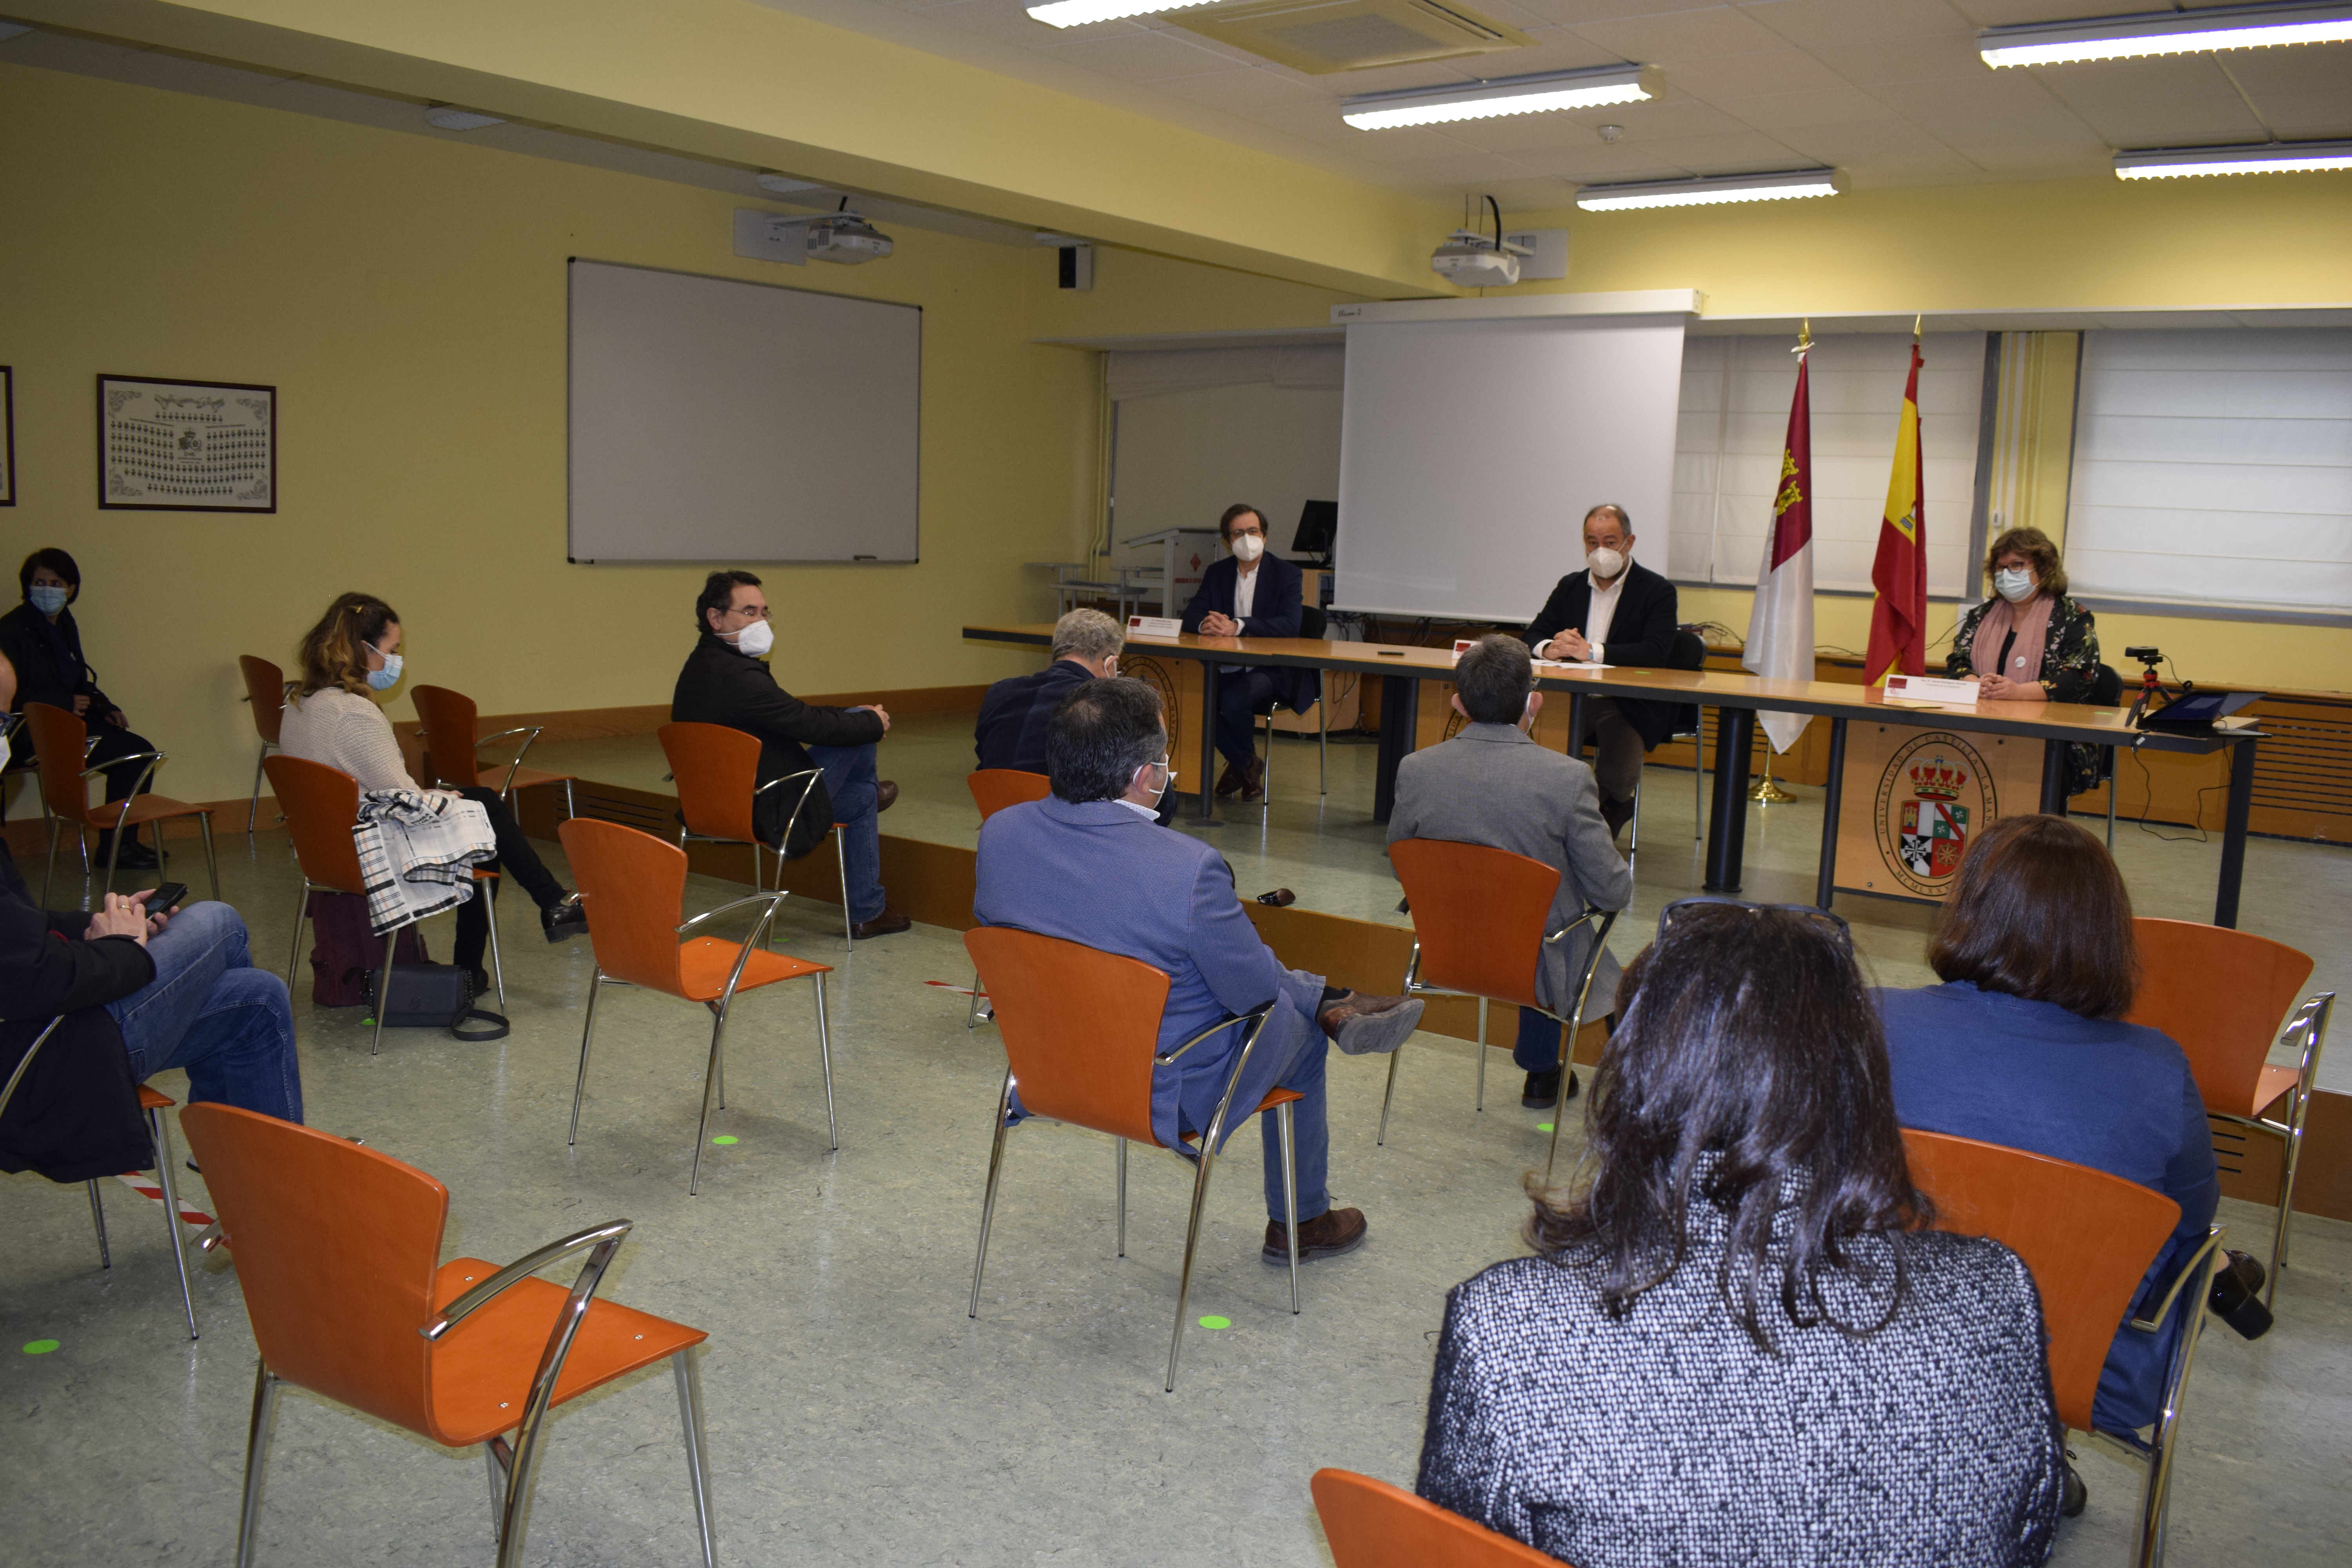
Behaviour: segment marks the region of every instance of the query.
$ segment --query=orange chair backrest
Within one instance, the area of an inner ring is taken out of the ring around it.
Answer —
[[[1324,1468],[1311,1477],[1310,1489],[1337,1568],[1559,1568],[1559,1560],[1387,1483],[1353,1472]]]
[[[1391,864],[1409,900],[1421,955],[1419,976],[1421,984],[1535,1007],[1540,1005],[1536,983],[1550,909],[1559,889],[1559,872],[1534,859],[1488,847],[1432,839],[1406,839],[1390,846]]]
[[[280,743],[280,729],[285,700],[285,679],[281,668],[270,661],[253,656],[240,656],[238,662],[252,711],[253,721],[259,737],[274,745]]]
[[[686,995],[676,926],[680,920],[688,859],[683,850],[646,833],[606,821],[574,816],[559,825],[559,836],[589,921],[592,946],[597,965],[605,975],[677,996]]]
[[[2181,921],[2141,918],[2133,921],[2141,969],[2140,986],[2126,1021],[2161,1030],[2183,1047],[2207,1107],[2242,1117],[2253,1114],[2258,1079],[2270,1047],[2314,969],[2312,958],[2280,942],[2242,931]]]
[[[689,832],[706,837],[754,841],[753,793],[757,786],[761,743],[755,736],[729,727],[696,722],[671,722],[657,731],[678,792],[681,815]],[[790,795],[796,786],[784,785],[776,793]]]
[[[409,692],[425,731],[425,744],[434,773],[442,784],[451,789],[478,786],[480,780],[476,749],[478,709],[472,700],[450,689],[420,685]]]
[[[433,1315],[432,1292],[448,1204],[447,1190],[432,1176],[382,1153],[318,1131],[217,1102],[185,1106],[180,1121],[232,1249],[257,1350],[278,1376],[412,1431],[435,1436],[428,1394],[431,1346],[418,1332]]]
[[[23,709],[26,726],[31,731],[43,800],[49,813],[79,825],[89,818],[88,781],[80,777],[89,731],[85,720],[68,710],[45,703],[27,701]]]
[[[966,931],[965,943],[991,1002],[1023,1105],[1037,1115],[1155,1145],[1150,1113],[1154,1051],[1170,984],[1166,973],[1139,961],[1013,927],[981,927]]]
[[[2057,1414],[2069,1428],[2088,1431],[2101,1368],[2140,1283],[2180,1219],[2179,1205],[2149,1188],[2093,1168],[1996,1144],[1906,1129],[1904,1133],[1913,1182],[1937,1206],[1936,1228],[1962,1235],[1992,1237],[2026,1263],[2039,1289],[2049,1342],[2048,1359]]]
[[[310,882],[345,892],[363,893],[366,888],[352,835],[362,792],[354,776],[318,763],[281,753],[265,758],[264,767],[288,826],[300,868]]]
[[[983,821],[1009,805],[1045,798],[1050,792],[1050,780],[1044,774],[1012,769],[982,769],[968,774],[968,786]]]

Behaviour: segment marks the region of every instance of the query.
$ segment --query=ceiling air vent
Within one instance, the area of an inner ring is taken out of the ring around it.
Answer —
[[[1507,50],[1532,45],[1528,36],[1460,6],[1433,0],[1262,0],[1201,12],[1172,13],[1163,19],[1221,42],[1307,73],[1320,74]]]

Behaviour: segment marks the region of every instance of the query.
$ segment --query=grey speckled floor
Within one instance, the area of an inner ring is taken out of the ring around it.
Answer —
[[[1472,1113],[1468,1047],[1424,1037],[1412,1047],[1388,1147],[1372,1147],[1381,1064],[1333,1058],[1334,1195],[1369,1212],[1372,1238],[1360,1253],[1304,1270],[1305,1313],[1290,1316],[1281,1271],[1260,1263],[1256,1134],[1243,1131],[1214,1182],[1192,1310],[1234,1326],[1191,1332],[1177,1394],[1160,1393],[1188,1175],[1170,1156],[1137,1162],[1128,1258],[1113,1258],[1108,1140],[1044,1124],[1016,1131],[979,1321],[964,1313],[999,1048],[961,1026],[969,970],[955,933],[924,926],[845,955],[824,906],[791,908],[780,944],[841,965],[833,992],[842,1150],[827,1153],[809,1003],[788,988],[744,1003],[730,1051],[729,1147],[709,1149],[702,1196],[685,1194],[704,1041],[698,1010],[626,991],[608,994],[579,1147],[563,1143],[589,952],[544,945],[517,910],[506,921],[513,1037],[488,1047],[400,1030],[373,1061],[355,1012],[318,1013],[298,987],[310,1120],[430,1169],[455,1193],[448,1250],[505,1259],[562,1232],[621,1215],[637,1221],[608,1292],[711,1331],[705,1365],[722,1559],[731,1563],[1327,1563],[1306,1486],[1315,1468],[1334,1464],[1410,1483],[1444,1289],[1517,1247],[1518,1181],[1544,1143],[1500,1059],[1487,1114]],[[157,1210],[117,1184],[108,1192],[116,1267],[100,1273],[80,1192],[21,1176],[0,1186],[8,1564],[228,1562],[254,1353],[234,1274],[196,1277],[203,1341],[184,1340]],[[2193,1385],[2174,1518],[2175,1563],[2340,1564],[2352,1550],[2352,1226],[2301,1218],[2273,1335],[2255,1345],[2211,1332]],[[444,1564],[490,1560],[481,1464],[297,1394],[282,1413],[260,1562]],[[530,1562],[569,1564],[693,1562],[690,1510],[669,1380],[656,1370],[600,1392],[559,1415],[531,1523]],[[1218,835],[1247,893],[1284,882],[1312,905],[1374,917],[1393,903],[1366,815],[1370,745],[1335,743],[1330,804],[1314,808],[1312,748],[1287,744],[1271,820],[1236,811]],[[2251,858],[2249,911],[2341,969],[2346,895],[2343,853],[2263,844]],[[908,719],[893,735],[886,770],[908,786],[891,830],[969,841],[961,721]],[[281,836],[224,838],[223,891],[251,921],[263,963],[282,963],[294,870]],[[1633,931],[1691,881],[1688,775],[1660,773]],[[2113,1563],[2124,1557],[2137,1487],[2121,1466],[2087,1455],[2091,1510],[2062,1531],[2060,1563]],[[1751,895],[1803,896],[1818,816],[1802,802],[1750,827]],[[2141,907],[2190,914],[2210,884],[2210,848],[2123,845]],[[1842,900],[1882,980],[1917,980],[1922,910]],[[2241,1238],[2264,1235],[2268,1211],[2228,1204],[2223,1215]],[[741,889],[696,879],[689,906],[708,909]]]

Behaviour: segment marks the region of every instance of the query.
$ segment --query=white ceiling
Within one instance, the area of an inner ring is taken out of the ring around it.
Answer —
[[[1309,77],[1149,16],[1060,31],[1028,18],[1022,0],[755,0],[764,4],[1433,196],[1488,192],[1517,210],[1561,205],[1575,184],[1825,165],[1845,170],[1857,188],[2085,177],[2107,173],[2113,149],[2352,136],[2352,43],[1994,72],[1979,58],[1974,36],[1982,26],[2159,10],[2163,0],[1465,0],[1472,8],[1534,37],[1534,47],[1460,60]],[[1666,91],[1648,103],[1408,130],[1360,132],[1340,121],[1337,101],[1349,94],[1624,61],[1660,66]],[[1612,145],[1597,130],[1606,122],[1624,131]]]

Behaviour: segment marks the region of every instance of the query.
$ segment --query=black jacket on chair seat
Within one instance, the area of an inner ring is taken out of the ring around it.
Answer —
[[[1677,663],[1678,598],[1675,587],[1666,578],[1637,563],[1630,563],[1604,647],[1605,662],[1613,667],[1685,668]],[[1589,569],[1561,578],[1537,618],[1520,637],[1532,648],[1540,647],[1565,630],[1585,633],[1591,595]],[[1675,731],[1689,715],[1685,704],[1615,699],[1618,710],[1642,738],[1645,750],[1653,749]]]
[[[781,689],[765,661],[739,652],[712,632],[705,631],[684,666],[674,690],[671,717],[674,721],[700,722],[732,728],[755,736],[761,744],[757,783],[764,784],[815,766],[804,748],[809,745],[853,746],[881,742],[886,732],[882,721],[872,712],[807,704]],[[830,797],[820,777],[785,854],[790,858],[808,852],[831,828]],[[796,786],[785,786],[757,798],[754,826],[766,841],[776,845],[802,795]]]
[[[1244,637],[1294,638],[1301,637],[1303,574],[1295,563],[1269,553],[1261,557],[1251,616],[1242,621]],[[1203,617],[1213,612],[1233,617],[1239,574],[1238,562],[1229,555],[1207,566],[1197,591],[1181,616],[1182,628],[1189,633],[1198,633]],[[1279,667],[1265,667],[1276,681],[1282,703],[1296,713],[1311,708],[1320,694],[1320,674],[1317,669]]]
[[[58,1183],[74,1183],[148,1168],[154,1161],[122,1037],[106,1005],[152,983],[155,965],[143,946],[130,936],[82,940],[90,917],[86,912],[47,912],[35,904],[5,845],[0,845],[0,1083],[4,1083],[52,1018],[64,1015],[0,1117],[0,1171],[15,1173],[29,1169]]]

